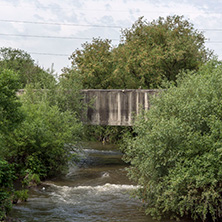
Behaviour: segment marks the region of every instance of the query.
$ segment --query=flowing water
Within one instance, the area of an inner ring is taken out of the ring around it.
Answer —
[[[49,181],[45,181],[41,188],[30,190],[30,197],[27,202],[18,204],[13,207],[12,216],[18,218],[24,222],[32,222],[36,221],[41,222],[120,222],[155,222],[150,217],[146,216],[141,209],[142,203],[138,200],[132,198],[130,193],[138,187],[127,179],[126,175],[125,164],[121,159],[122,154],[112,146],[102,146],[97,144],[94,147],[92,143],[89,148],[84,148],[81,156],[81,160],[76,166],[70,167],[69,173],[65,176],[54,179]]]

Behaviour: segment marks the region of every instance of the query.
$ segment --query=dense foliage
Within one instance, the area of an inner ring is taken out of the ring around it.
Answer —
[[[22,117],[21,113],[19,110],[20,105],[21,105],[18,101],[16,96],[16,92],[20,86],[18,83],[18,76],[11,71],[5,69],[0,72],[0,132],[3,133],[16,126],[20,121]]]
[[[80,117],[82,117],[84,108],[84,104],[82,104],[82,96],[80,90],[83,89],[82,83],[80,79],[80,76],[73,70],[68,68],[64,68],[63,70],[63,74],[59,77],[59,82],[56,86],[55,91],[51,90],[53,92],[52,96],[53,96],[55,102],[54,103],[58,105],[61,111],[69,111],[74,113]]]
[[[208,60],[211,53],[205,47],[205,38],[202,33],[197,31],[190,22],[179,16],[170,16],[165,19],[160,17],[160,18],[151,22],[148,22],[140,17],[130,29],[123,30],[121,38],[121,42],[116,48],[112,47],[110,40],[94,39],[91,44],[87,42],[82,45],[82,49],[77,49],[70,58],[72,62],[72,69],[78,72],[81,77],[84,88],[102,88],[104,89],[111,88],[115,89],[120,88],[136,89],[140,88],[155,88],[160,86],[163,79],[171,81],[175,81],[178,73],[182,70],[198,70],[201,65]]]
[[[214,221],[219,218],[222,218],[222,152],[222,64],[214,61],[201,68],[197,73],[191,73],[187,76],[177,81],[178,87],[172,86],[154,99],[150,110],[146,113],[138,118],[134,127],[134,131],[137,136],[128,140],[128,145],[125,151],[125,159],[133,165],[129,169],[129,174],[141,187],[137,194],[145,202],[146,213],[151,215],[155,218],[160,218],[164,216],[180,217],[189,216],[195,220],[199,218],[203,221],[210,217]]]
[[[6,143],[8,154],[6,157],[11,162],[16,162],[20,168],[25,170],[29,169],[33,173],[38,174],[41,178],[56,175],[62,172],[65,166],[67,166],[68,161],[71,154],[70,151],[75,151],[71,148],[76,147],[76,143],[80,140],[79,137],[81,133],[82,125],[77,119],[74,113],[67,111],[61,111],[57,105],[51,105],[47,96],[47,92],[33,92],[33,89],[27,90],[25,95],[21,96],[22,106],[22,110],[25,115],[25,119],[20,125],[20,127],[11,132],[6,139]]]
[[[13,186],[13,182],[15,178],[14,173],[14,169],[13,165],[8,163],[7,161],[3,160],[0,157],[0,220],[4,219],[5,218],[7,213],[11,210],[12,205],[11,200],[11,193]]]
[[[84,88],[88,89],[97,88],[107,89],[108,88],[113,88],[110,84],[110,78],[112,74],[114,65],[113,63],[111,47],[111,41],[107,39],[104,40],[100,39],[93,39],[92,43],[85,42],[82,46],[82,50],[78,49],[72,54],[70,58],[72,61],[72,69],[76,71],[81,76],[81,80]]]
[[[151,22],[148,22],[142,18],[138,19],[131,29],[127,29],[123,31],[122,40],[123,43],[116,49],[114,57],[118,59],[114,72],[116,81],[115,87],[128,88],[155,88],[161,85],[163,79],[167,79],[169,81],[175,81],[178,74],[181,70],[197,70],[208,58],[210,54],[204,46],[205,38],[203,34],[194,29],[193,25],[188,21],[179,16],[169,16],[165,19],[161,17],[158,19]]]
[[[53,76],[47,71],[46,71],[37,65],[36,65],[34,61],[28,53],[24,51],[23,50],[10,48],[9,48],[4,47],[0,48],[0,70],[5,69],[9,69],[13,71],[18,74],[19,79],[18,79],[21,88],[24,88],[26,85],[31,83],[36,84],[38,83],[42,88],[46,87],[47,88],[49,84],[54,81],[55,83],[55,80]]]
[[[134,139],[129,139],[126,151],[126,160],[132,164],[130,174],[142,187],[138,194],[147,204],[147,212],[155,217],[160,217],[164,215],[182,216],[190,214],[194,219],[199,217],[204,220],[208,214],[214,219],[222,215],[220,198],[222,189],[220,165],[221,164],[220,129],[222,129],[221,90],[222,81],[221,74],[221,65],[212,63],[193,75],[191,74],[181,81],[177,79],[177,74],[182,70],[198,70],[209,58],[211,54],[204,46],[205,37],[193,28],[192,24],[177,15],[165,19],[161,18],[150,23],[140,18],[131,28],[123,31],[121,44],[113,48],[110,40],[93,39],[92,43],[85,43],[82,50],[78,49],[71,55],[72,64],[71,68],[65,68],[58,84],[50,71],[44,70],[36,64],[29,54],[19,49],[0,48],[0,220],[4,219],[10,207],[13,193],[16,201],[22,194],[24,201],[27,197],[27,191],[13,191],[13,183],[16,178],[22,180],[24,185],[28,185],[34,181],[60,173],[67,167],[67,163],[80,138],[83,130],[79,118],[83,115],[80,90],[82,88],[143,88],[160,87],[163,80],[175,82],[179,88],[173,87],[156,99],[152,109],[146,115],[139,118],[135,127],[135,132],[138,136]],[[121,127],[111,127],[93,126],[88,128],[87,135],[92,135],[104,142],[112,142],[121,137],[121,133],[128,129]],[[25,93],[18,99],[15,92],[20,88],[25,88]]]
[[[132,28],[123,30],[121,37],[121,42],[117,47],[113,47],[110,40],[93,39],[91,43],[87,42],[82,45],[82,49],[76,49],[70,58],[72,63],[71,70],[78,74],[84,88],[89,89],[136,89],[140,88],[145,89],[162,87],[163,80],[175,82],[177,74],[182,70],[196,70],[210,58],[211,54],[205,47],[205,38],[201,32],[197,31],[189,21],[180,16],[169,16],[166,18],[160,18],[151,22],[145,20],[140,17],[132,26]],[[116,136],[116,142],[123,132],[121,127],[113,127],[91,126],[86,131],[88,136],[99,138],[103,141],[112,141]]]
[[[22,119],[22,114],[19,108],[21,105],[18,101],[16,96],[16,92],[19,86],[18,81],[18,76],[9,70],[3,69],[0,73],[0,220],[5,219],[6,214],[11,208],[11,201],[10,199],[13,186],[12,182],[15,178],[14,171],[14,166],[8,163],[4,158],[5,149],[4,144],[3,138],[11,131],[18,126]]]
[[[68,165],[68,161],[76,155],[76,151],[82,132],[82,125],[79,119],[79,114],[81,105],[80,100],[80,85],[76,81],[71,81],[74,77],[69,76],[69,81],[64,77],[60,79],[60,83],[57,83],[51,73],[44,71],[35,65],[29,54],[22,51],[9,49],[1,49],[0,70],[0,221],[4,220],[11,207],[12,203],[16,203],[19,199],[25,201],[28,196],[28,192],[24,188],[35,185],[42,179],[60,174],[66,170]],[[22,185],[23,190],[14,190],[14,184],[15,180],[19,180]],[[24,95],[16,96],[18,89],[25,86]]]

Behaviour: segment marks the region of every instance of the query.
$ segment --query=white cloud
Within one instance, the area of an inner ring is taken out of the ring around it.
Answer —
[[[95,25],[120,26],[124,28],[129,28],[140,16],[144,16],[149,21],[156,19],[160,16],[165,16],[174,14],[185,15],[185,18],[189,18],[196,28],[209,29],[215,29],[221,27],[222,16],[221,12],[222,8],[222,2],[219,0],[212,1],[206,0],[183,0],[179,2],[175,0],[168,0],[164,1],[152,0],[62,0],[0,0],[0,20],[30,21],[35,22],[55,23],[87,25]],[[38,24],[14,23],[8,23],[0,21],[1,33],[30,35],[51,36],[70,36],[84,38],[91,38],[99,36],[103,38],[114,39],[119,39],[120,35],[120,29],[91,27],[83,26],[73,26]],[[37,52],[61,54],[71,54],[76,48],[80,48],[82,43],[87,40],[77,40],[53,39],[41,38],[7,37],[0,35],[0,46],[20,48],[28,52]],[[55,69],[59,72],[64,67],[70,64],[67,57],[49,56],[37,55],[33,54],[32,57],[42,66],[46,68],[50,67],[53,62],[55,65]],[[217,32],[209,31],[204,34],[213,41],[220,41],[222,32]],[[221,60],[222,58],[222,44],[212,44],[208,43],[209,47],[215,50]],[[113,45],[119,43],[113,41]]]

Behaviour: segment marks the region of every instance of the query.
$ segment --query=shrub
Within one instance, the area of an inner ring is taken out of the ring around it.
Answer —
[[[23,186],[26,187],[31,187],[39,185],[41,181],[39,175],[35,173],[31,173],[36,170],[31,169],[33,170],[27,169],[26,171],[25,169],[25,174],[26,174],[22,182]]]
[[[11,210],[12,206],[11,201],[11,194],[13,183],[12,185],[14,178],[15,180],[14,171],[14,167],[6,161],[0,159],[0,221],[4,219],[5,218],[7,213]]]
[[[0,222],[5,218],[7,213],[11,210],[11,195],[13,187],[13,181],[15,178],[15,173],[13,165],[4,160],[4,156],[8,151],[5,146],[4,137],[8,135],[8,133],[18,126],[22,119],[22,114],[20,111],[20,107],[21,105],[18,100],[16,96],[16,92],[19,87],[17,74],[16,74],[10,70],[4,69],[1,66],[0,71]]]
[[[28,190],[26,189],[24,190],[18,190],[14,192],[13,199],[13,203],[15,204],[19,202],[19,201],[23,202],[27,201],[28,197]]]
[[[209,217],[214,221],[222,217],[222,107],[222,64],[213,61],[203,67],[195,74],[191,73],[177,81],[178,87],[172,86],[167,90],[161,93],[161,95],[153,99],[152,106],[148,112],[138,117],[134,127],[134,131],[137,136],[128,140],[125,150],[125,160],[131,163],[129,170],[129,174],[131,178],[138,182],[141,187],[136,194],[145,202],[146,213],[151,215],[155,218],[159,219],[165,216],[170,216],[175,218],[188,216],[195,220],[199,218],[204,221]]]
[[[47,98],[45,98],[48,96],[43,93],[42,97],[30,99],[36,95],[23,95],[21,99],[22,101],[22,110],[25,114],[25,118],[20,127],[16,129],[8,136],[7,141],[9,153],[8,159],[17,163],[20,168],[25,170],[28,169],[34,174],[38,174],[42,178],[55,175],[62,172],[67,165],[72,145],[77,143],[79,140],[79,135],[81,134],[82,124],[79,122],[74,114],[68,111],[61,111],[57,105],[51,105]]]
[[[7,133],[7,131],[11,130],[14,128],[21,122],[22,118],[22,114],[19,109],[21,105],[18,100],[16,96],[16,91],[17,91],[19,87],[18,80],[18,76],[10,70],[9,70],[3,69],[5,70],[0,70],[0,133],[3,134]]]

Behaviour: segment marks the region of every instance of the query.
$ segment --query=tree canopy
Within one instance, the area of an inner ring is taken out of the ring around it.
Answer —
[[[82,45],[83,49],[82,50],[78,49],[72,54],[70,58],[72,61],[72,68],[80,75],[82,83],[84,88],[110,88],[110,83],[109,79],[113,69],[113,63],[111,47],[111,41],[107,39],[103,40],[94,38],[91,44],[87,42]]]
[[[200,219],[205,222],[207,218],[215,221],[222,217],[222,202],[221,198],[222,188],[222,170],[221,166],[222,162],[222,108],[221,104],[222,98],[222,64],[214,61],[206,65],[197,72],[181,77],[177,82],[178,86],[172,86],[153,99],[150,110],[138,118],[134,126],[135,138],[128,139],[127,148],[124,150],[125,154],[125,160],[131,163],[129,170],[131,178],[138,182],[141,187],[137,194],[145,202],[146,213],[151,215],[156,218],[167,217],[183,217],[188,216],[195,220]]]
[[[18,76],[10,70],[2,69],[0,72],[0,220],[4,219],[7,213],[11,208],[11,195],[9,194],[9,190],[12,189],[12,183],[15,178],[14,172],[13,170],[13,166],[8,163],[8,162],[4,160],[4,154],[8,152],[5,148],[4,137],[21,123],[23,115],[20,109],[21,105],[16,96],[16,92],[19,87],[18,80]]]
[[[83,88],[102,89],[133,89],[144,88],[142,89],[164,87],[163,82],[171,81],[176,83],[177,75],[183,70],[193,70],[197,71],[202,65],[211,58],[212,52],[205,48],[205,38],[203,34],[194,28],[192,24],[182,16],[169,16],[165,18],[160,17],[159,19],[149,22],[141,17],[128,29],[122,30],[120,45],[114,47],[109,39],[94,38],[91,42],[83,43],[82,48],[74,51],[70,58],[72,65],[68,72],[66,68],[64,74],[67,78],[75,73],[76,78],[81,82]],[[114,127],[91,126],[89,131],[89,135],[94,135],[98,138],[119,138],[121,128],[113,130]]]
[[[82,79],[84,89],[85,88],[154,88],[159,87],[164,79],[171,81],[175,81],[178,74],[181,70],[196,70],[209,59],[212,53],[204,47],[205,39],[203,34],[195,29],[192,24],[181,16],[169,16],[166,18],[160,18],[149,23],[141,17],[133,24],[132,28],[123,30],[121,37],[121,43],[116,47],[112,47],[110,40],[95,39],[90,43],[87,42],[82,45],[83,49],[77,49],[70,58],[72,61],[72,69],[78,72]]]
[[[79,119],[77,113],[80,109],[80,92],[76,82],[67,82],[64,77],[58,85],[50,72],[46,72],[35,64],[30,55],[21,50],[16,50],[9,48],[2,48],[0,51],[0,221],[4,221],[12,206],[12,202],[16,202],[19,200],[26,200],[28,194],[26,188],[40,182],[40,180],[46,177],[58,175],[68,169],[68,162],[77,155],[76,148],[80,140],[82,133],[82,124]],[[16,94],[19,88],[25,88],[25,93],[17,98]],[[15,180],[19,180],[21,185],[17,191],[14,190],[14,184]]]
[[[16,96],[16,91],[19,89],[20,85],[18,81],[18,75],[14,73],[10,70],[4,69],[5,70],[0,70],[0,133],[4,133],[9,130],[16,126],[21,120],[22,116],[22,114],[19,108],[21,105]]]
[[[0,49],[0,69],[8,69],[12,70],[16,73],[18,73],[20,85],[23,89],[27,84],[33,83],[31,84],[39,84],[41,88],[48,87],[52,81],[55,81],[54,77],[48,72],[41,68],[40,66],[36,65],[34,61],[28,53],[24,51],[23,50],[10,48],[3,47],[1,48]]]

